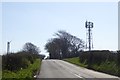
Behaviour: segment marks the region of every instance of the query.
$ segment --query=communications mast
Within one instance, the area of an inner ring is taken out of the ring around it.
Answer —
[[[86,49],[89,49],[90,52],[93,47],[93,39],[92,34],[93,22],[87,22],[86,20],[85,25],[85,27],[87,31],[86,32]]]

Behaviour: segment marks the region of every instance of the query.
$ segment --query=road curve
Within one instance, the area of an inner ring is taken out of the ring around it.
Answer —
[[[84,80],[88,79],[87,80],[91,79],[96,80],[100,80],[101,77],[103,79],[101,80],[105,79],[103,80],[120,80],[118,77],[110,75],[103,73],[98,72],[91,70],[81,67],[79,67],[73,64],[60,60],[55,60],[49,59],[51,60],[42,60],[42,62],[41,69],[39,75],[37,75],[37,79],[44,78],[80,78]]]

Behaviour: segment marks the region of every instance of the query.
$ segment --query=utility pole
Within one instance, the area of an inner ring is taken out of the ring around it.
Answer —
[[[7,42],[7,54],[9,54],[10,50],[10,45],[11,41],[9,42]]]
[[[8,55],[10,52],[10,45],[11,41],[7,42],[7,65],[6,63],[7,67],[9,67],[9,63],[8,65],[9,61],[8,57],[9,59]]]

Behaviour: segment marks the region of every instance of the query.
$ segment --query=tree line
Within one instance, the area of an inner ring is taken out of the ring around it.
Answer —
[[[79,56],[79,52],[82,51],[83,51],[84,47],[84,41],[83,40],[78,38],[75,36],[74,36],[67,32],[62,30],[61,30],[56,33],[55,34],[56,37],[55,38],[51,38],[46,44],[45,47],[45,51],[46,49],[48,53],[49,51],[49,55],[50,59],[61,59],[73,57]]]
[[[44,59],[45,55],[39,54],[40,52],[39,48],[33,44],[29,42],[27,44],[26,42],[22,50],[18,52],[14,53],[10,53],[8,54],[2,55],[2,68],[3,70],[16,71],[26,68],[31,64],[33,64],[36,59],[41,58],[39,59]]]

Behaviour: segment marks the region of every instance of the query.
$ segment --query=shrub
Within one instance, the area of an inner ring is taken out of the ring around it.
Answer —
[[[119,62],[120,56],[119,58],[119,53],[114,53],[107,50],[102,50],[104,51],[92,51],[88,52],[90,51],[82,52],[79,57],[82,64],[84,64],[89,65],[86,67],[92,69],[107,73],[114,75],[116,75],[120,76],[120,67]],[[93,57],[90,57],[91,56]]]
[[[111,61],[115,61],[116,63],[117,59],[117,54],[113,53],[109,52],[111,51],[104,50],[102,51],[92,51],[90,52],[88,51],[80,53],[80,57],[79,55],[80,60],[82,63],[86,61],[87,64],[89,64],[90,60],[92,64],[96,64],[100,65],[101,63],[107,61],[105,60]],[[90,57],[91,55],[91,59]]]
[[[7,55],[7,54],[2,56],[2,66],[3,70],[7,70],[14,71],[20,70],[22,68],[27,68],[29,64],[33,64],[36,59],[39,58],[39,55],[35,54],[31,54],[27,52],[21,51],[23,52],[11,53]]]
[[[29,65],[26,69],[22,69],[18,71],[14,72],[6,70],[3,70],[2,73],[2,80],[9,80],[7,79],[15,80],[13,79],[18,80],[35,80],[33,79],[34,77],[33,76],[35,75],[37,70],[39,70],[41,62],[41,60],[40,59],[36,59],[33,64],[29,64]]]

